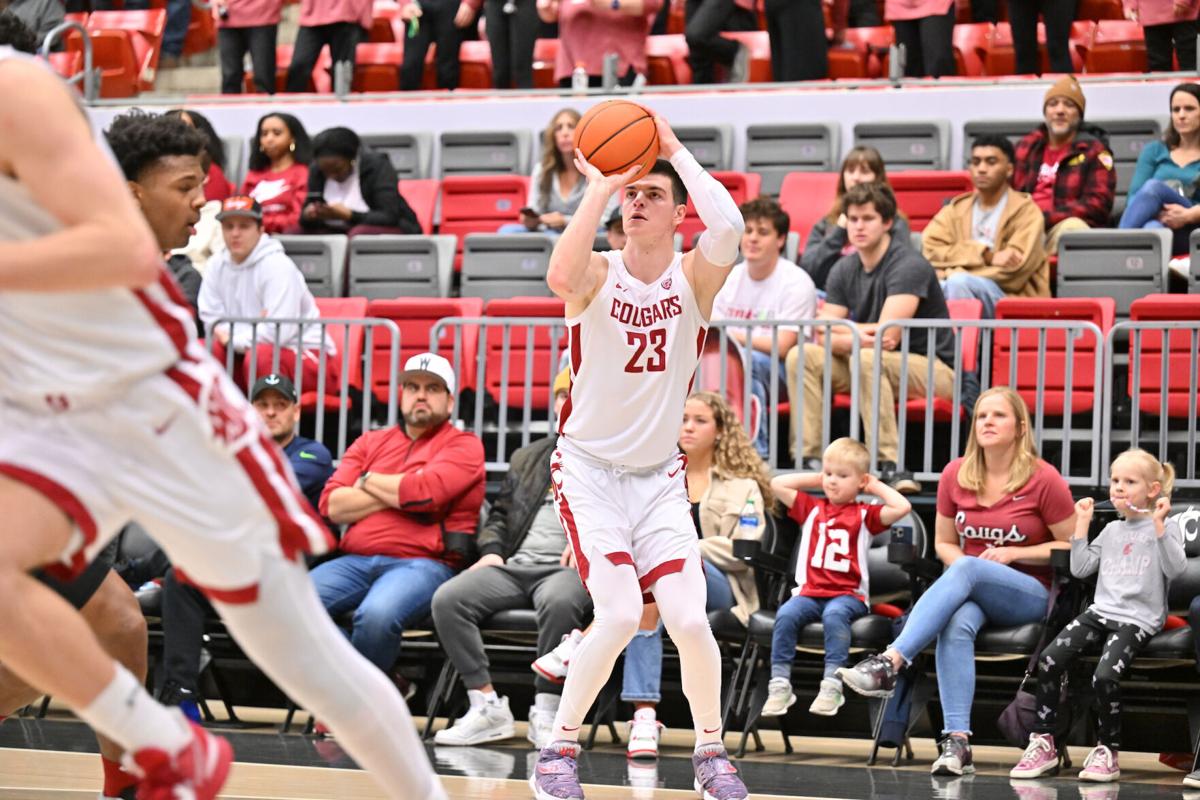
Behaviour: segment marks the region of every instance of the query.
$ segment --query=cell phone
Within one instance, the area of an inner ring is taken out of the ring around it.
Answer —
[[[519,214],[522,216],[539,216],[537,211],[532,208],[528,207],[524,207],[519,210]]]
[[[312,204],[325,205],[326,203],[322,193],[316,192],[309,192],[305,198],[304,205],[306,206]]]

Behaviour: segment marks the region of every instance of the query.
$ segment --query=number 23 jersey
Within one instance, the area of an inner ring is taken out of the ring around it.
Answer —
[[[869,596],[868,573],[868,553],[873,535],[888,529],[881,521],[882,505],[856,502],[838,506],[823,498],[817,498],[800,491],[787,514],[801,525],[801,537],[796,568],[797,587],[792,594],[820,598],[853,594],[865,603]]]
[[[602,253],[609,266],[603,285],[581,315],[567,319],[571,376],[570,394],[559,422],[559,434],[591,457],[631,468],[651,468],[675,456],[685,402],[690,390],[708,326],[682,268],[682,254],[676,253],[668,269],[652,284],[646,284],[628,274],[620,250]]]

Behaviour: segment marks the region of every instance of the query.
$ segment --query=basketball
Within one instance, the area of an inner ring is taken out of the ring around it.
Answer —
[[[585,159],[606,175],[621,174],[638,163],[642,167],[631,180],[637,180],[647,174],[658,157],[659,147],[657,128],[651,112],[639,104],[624,100],[608,100],[595,105],[584,114],[576,127],[574,136],[575,146],[582,152]]]

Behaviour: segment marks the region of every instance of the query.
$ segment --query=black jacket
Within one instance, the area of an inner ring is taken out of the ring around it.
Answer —
[[[356,162],[362,196],[370,211],[365,212],[354,212],[349,222],[350,226],[366,225],[399,228],[405,233],[419,234],[421,230],[415,214],[399,192],[397,174],[387,156],[365,147],[360,148]],[[308,193],[323,195],[327,177],[314,163],[309,170]],[[302,214],[301,223],[304,228],[317,228],[323,224],[318,220],[305,220]]]
[[[476,537],[479,557],[493,552],[507,559],[517,551],[528,533],[550,487],[550,458],[558,437],[552,435],[519,449],[512,454],[509,470],[503,481],[500,491],[485,522]]]

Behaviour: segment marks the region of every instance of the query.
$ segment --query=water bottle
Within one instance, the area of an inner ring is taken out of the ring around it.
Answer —
[[[758,538],[759,520],[754,500],[753,498],[748,498],[739,515],[739,519],[737,531],[737,538],[749,540],[755,540]]]
[[[602,88],[607,93],[612,91],[617,86],[618,82],[617,72],[619,63],[619,57],[617,53],[613,52],[606,54],[603,61],[602,80]]]
[[[588,74],[583,62],[577,62],[575,68],[572,73],[571,84],[572,91],[578,94],[586,94],[589,84]]]

